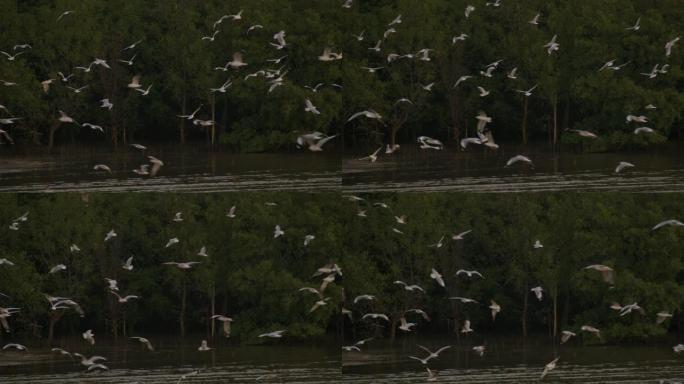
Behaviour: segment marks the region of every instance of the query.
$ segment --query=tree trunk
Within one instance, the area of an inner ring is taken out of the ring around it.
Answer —
[[[182,290],[180,317],[180,329],[181,337],[184,337],[186,333],[185,324],[186,299],[186,286],[184,282],[183,285]]]
[[[50,127],[48,133],[48,147],[49,149],[53,148],[54,142],[54,135],[58,128],[60,127],[61,123],[59,122],[54,122]]]
[[[397,321],[397,320],[396,316],[393,316],[391,320],[390,338],[390,342],[394,342],[396,337]]]
[[[212,318],[216,313],[215,308],[216,310],[215,291],[215,287],[213,286],[212,285],[210,299],[211,314]],[[211,319],[211,338],[213,339],[215,335],[215,323],[214,319]]]
[[[558,141],[558,136],[557,115],[558,105],[557,97],[554,97],[553,104],[553,145],[556,146]]]
[[[211,95],[211,117],[212,121],[211,130],[211,145],[212,149],[214,148],[215,144],[215,129],[216,125],[215,118],[215,95],[213,92]],[[213,336],[213,332],[212,330],[212,334]]]
[[[527,126],[528,110],[529,98],[525,97],[524,105],[524,109],[522,127],[522,138],[523,144],[527,144]]]
[[[522,326],[523,338],[527,339],[527,321],[528,301],[529,295],[528,288],[527,284],[525,284],[524,293],[524,299],[522,315]]]
[[[50,319],[49,325],[48,336],[48,344],[51,344],[53,340],[54,334],[54,328],[55,324],[59,321],[63,314],[62,312],[52,312]]]
[[[185,118],[181,118],[180,125],[180,144],[183,145],[185,144],[185,128],[186,120]],[[187,114],[186,109],[186,96],[184,91],[182,99],[182,111],[181,115],[185,115]]]
[[[554,338],[557,337],[558,331],[558,321],[557,306],[558,296],[558,292],[557,288],[554,292],[553,299],[553,331],[552,335]]]

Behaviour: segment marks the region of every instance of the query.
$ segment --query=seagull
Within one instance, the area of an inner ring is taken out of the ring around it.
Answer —
[[[470,36],[464,33],[461,33],[461,34],[452,38],[452,44],[454,44],[454,45],[459,41],[464,41]]]
[[[119,289],[117,280],[112,279],[108,278],[105,278],[105,282],[106,281],[108,285],[108,289],[111,291],[118,291]]]
[[[426,366],[426,371],[428,375],[427,379],[425,379],[429,382],[432,382],[437,380],[437,373],[431,370],[427,367]]]
[[[586,270],[588,269],[592,269],[597,271],[601,273],[604,281],[612,285],[614,284],[613,268],[603,265],[599,264],[595,264],[582,268]]]
[[[634,167],[634,164],[627,162],[621,161],[615,169],[614,173],[619,173],[625,169],[628,168]]]
[[[475,352],[481,357],[483,356],[486,349],[487,348],[483,345],[479,346],[475,346],[472,348],[474,352]]]
[[[193,265],[198,264],[200,264],[200,262],[165,262],[164,265],[174,265],[178,268],[182,270],[187,270],[191,269]]]
[[[281,229],[280,225],[276,225],[274,231],[273,239],[274,237],[274,239],[284,235],[286,233]]]
[[[472,12],[476,9],[475,7],[471,5],[467,5],[467,6],[464,13],[466,18],[469,18]]]
[[[57,265],[51,268],[49,272],[49,274],[53,274],[58,272],[63,271],[67,269],[66,265],[62,264],[57,264]]]
[[[150,351],[154,351],[154,348],[149,340],[143,337],[130,337],[130,339],[134,339],[139,341],[140,342]]]
[[[111,174],[112,172],[109,166],[102,164],[97,164],[92,168],[97,171],[100,170],[105,171]]]
[[[516,67],[511,70],[511,71],[507,73],[507,77],[510,79],[517,79],[517,72],[518,68]]]
[[[667,226],[677,226],[684,227],[684,223],[678,220],[672,219],[668,220],[666,220],[655,225],[650,231],[654,231],[662,227]]]
[[[358,296],[353,299],[353,303],[356,304],[361,301],[372,301],[376,299],[376,297],[372,295],[367,294],[363,294]]]
[[[269,43],[273,46],[278,50],[281,50],[287,46],[287,45],[285,41],[285,36],[286,34],[284,30],[282,30],[277,33],[273,35],[273,39],[276,40],[276,43]]]
[[[633,132],[634,134],[649,133],[653,133],[655,132],[652,128],[648,127],[637,127]]]
[[[316,115],[320,115],[320,113],[316,106],[314,106],[312,102],[308,99],[305,99],[305,112],[309,112],[312,113]]]
[[[131,66],[133,65],[133,60],[136,58],[137,54],[134,54],[129,60],[125,60],[119,59],[117,61],[128,65]]]
[[[87,358],[83,355],[79,353],[73,353],[74,356],[80,357],[81,361],[80,363],[85,366],[89,367],[95,365],[99,361],[107,361],[107,359],[101,356],[92,356],[89,358]]]
[[[426,85],[421,85],[421,88],[426,91],[429,92],[431,92],[433,87],[434,87],[435,83],[436,82],[433,82]]]
[[[114,104],[110,102],[111,101],[107,98],[103,99],[99,101],[103,104],[100,105],[101,108],[106,108],[109,110],[111,110],[113,108]]]
[[[443,242],[445,236],[442,236],[437,243],[431,244],[427,247],[440,248],[444,245]]]
[[[142,96],[146,96],[150,93],[151,87],[152,89],[153,84],[150,84],[147,88],[143,90],[142,88],[136,88],[135,91],[140,92]]]
[[[73,244],[69,247],[70,251],[71,252],[80,252],[80,248],[75,244]]]
[[[676,353],[680,353],[680,352],[684,351],[684,344],[678,344],[673,347],[673,351]]]
[[[411,292],[416,290],[422,292],[424,292],[423,288],[417,285],[409,285],[402,281],[399,280],[392,282],[397,285],[402,285],[406,291],[410,291]]]
[[[87,331],[82,334],[82,337],[92,345],[96,344],[95,343],[94,334],[91,329],[88,329]]]
[[[203,257],[207,257],[209,256],[207,252],[206,246],[202,246],[200,250],[197,254],[199,256]]]
[[[626,121],[627,123],[631,122],[644,123],[648,123],[648,119],[647,117],[642,115],[640,116],[629,115],[626,117]]]
[[[141,87],[140,80],[141,76],[139,75],[137,75],[133,77],[131,81],[127,86],[129,88],[136,89]]]
[[[51,351],[53,352],[57,352],[61,354],[62,355],[72,356],[73,355],[69,352],[63,349],[59,348],[52,348]]]
[[[235,205],[231,207],[226,215],[229,218],[235,218],[236,216],[236,207]]]
[[[628,314],[632,313],[632,311],[638,311],[642,314],[644,314],[644,312],[643,308],[639,306],[635,301],[634,303],[627,305],[623,306],[620,311],[619,315],[620,317],[625,316]]]
[[[677,37],[669,41],[665,44],[666,56],[667,57],[669,57],[671,54],[672,49],[676,43],[680,40],[680,37]]]
[[[532,95],[532,91],[538,87],[538,83],[537,85],[535,85],[531,88],[527,90],[516,90],[518,89],[514,90],[519,93],[524,94],[524,96],[529,97]]]
[[[225,68],[229,67],[233,69],[238,69],[244,66],[245,66],[249,65],[243,61],[243,57],[241,53],[236,51],[233,55],[232,60],[227,63],[224,67]]]
[[[74,123],[78,125],[78,122],[77,122],[71,117],[64,112],[60,110],[59,109],[60,118],[59,116],[58,121],[65,123]]]
[[[357,159],[361,161],[365,160],[369,160],[372,163],[376,162],[378,157],[378,153],[382,150],[383,147],[381,146],[371,154],[365,157],[364,157]]]
[[[542,14],[538,13],[527,23],[534,25],[538,25],[539,23],[539,19],[541,15]]]
[[[369,48],[367,49],[376,52],[381,52],[381,45],[383,41],[382,40],[378,40],[375,46]]]
[[[12,55],[4,51],[0,51],[0,53],[6,56],[7,56],[8,61],[13,61],[20,55],[26,52],[27,51],[21,51]]]
[[[595,335],[599,338],[601,338],[600,334],[600,330],[592,326],[587,325],[583,325],[581,328],[581,332],[582,331],[591,333]]]
[[[401,24],[402,22],[402,16],[400,13],[393,21],[388,24],[388,26],[392,26],[396,24]]]
[[[366,313],[368,314],[364,314],[361,319],[364,320],[368,318],[375,319],[382,319],[389,322],[389,319],[387,315],[379,313]]]
[[[527,157],[522,155],[517,155],[508,160],[506,164],[506,167],[508,167],[518,162],[524,162],[528,164],[532,165],[532,161]]]
[[[383,38],[386,40],[392,34],[397,32],[395,28],[388,28],[383,34]]]
[[[478,138],[465,138],[461,140],[460,141],[460,145],[464,150],[470,144],[476,144],[480,145],[483,144],[482,140]]]
[[[83,123],[82,126],[85,127],[89,128],[92,130],[100,131],[100,132],[104,133],[104,130],[102,126],[89,123]]]
[[[561,340],[561,344],[563,344],[569,340],[572,336],[573,337],[577,335],[573,332],[565,330],[563,330],[562,333]]]
[[[638,31],[640,29],[640,25],[641,17],[639,17],[636,21],[634,25],[630,27],[626,28],[625,29],[625,30],[629,30]]]
[[[490,93],[490,91],[488,91],[482,87],[481,86],[477,86],[477,88],[479,92],[479,96],[481,97],[485,97],[489,95]]]
[[[358,347],[354,345],[350,345],[352,346],[342,346],[342,349],[347,352],[355,351],[360,352],[361,352],[361,349]]]
[[[500,305],[495,302],[494,300],[490,300],[490,306],[488,307],[491,311],[492,319],[494,322],[497,315],[501,310],[501,309]]]
[[[665,311],[662,311],[657,313],[656,324],[660,324],[667,320],[668,318],[672,318],[673,314]]]
[[[543,288],[540,286],[538,286],[533,288],[529,291],[535,292],[534,293],[536,297],[539,301],[542,301],[543,297]]]
[[[133,258],[131,255],[122,266],[123,269],[126,270],[130,271],[134,268],[132,264]]]
[[[556,368],[557,363],[560,358],[559,356],[552,361],[545,365],[544,369],[541,375],[541,379],[543,379],[548,373]]]
[[[117,293],[113,291],[111,291],[109,292],[113,294],[117,297],[118,303],[123,304],[127,303],[129,301],[127,300],[135,299],[139,299],[140,297],[136,295],[128,295],[124,297],[121,296]]]
[[[430,277],[436,281],[441,287],[445,287],[445,284],[441,274],[433,268],[434,269],[431,269]]]
[[[214,30],[212,35],[210,36],[204,36],[200,39],[203,41],[207,40],[208,41],[212,42],[214,41],[216,36],[220,31],[218,30]]]
[[[177,115],[177,117],[183,118],[188,120],[192,120],[195,119],[195,116],[199,111],[202,108],[203,104],[199,104],[201,105],[189,115]]]
[[[460,331],[462,333],[469,333],[473,332],[473,329],[471,328],[471,324],[470,320],[465,320],[463,326]]]
[[[384,68],[385,67],[367,67],[363,66],[360,68],[369,72],[367,73],[375,73],[380,70]]]
[[[13,348],[20,351],[28,351],[26,347],[23,345],[16,343],[9,343],[2,347],[3,351],[4,350],[11,348]]]
[[[595,134],[589,131],[577,129],[570,129],[569,131],[577,133],[578,135],[582,137],[594,139],[598,138],[599,137]]]
[[[115,229],[111,229],[106,235],[104,241],[106,242],[115,237],[117,237],[117,233],[113,230]]]
[[[14,141],[6,130],[0,129],[0,135],[4,136],[10,144],[14,144]],[[2,123],[2,121],[0,118],[0,123]]]
[[[134,43],[127,46],[121,50],[122,52],[128,50],[136,48],[136,46],[142,42],[143,41],[142,39],[135,42]]]
[[[449,297],[449,300],[457,300],[464,304],[472,303],[475,304],[479,304],[476,300],[468,298],[462,297]]]
[[[68,15],[72,14],[75,12],[72,10],[69,10],[62,12],[57,19],[57,21],[59,21],[64,17]]]
[[[349,122],[361,116],[365,116],[366,118],[380,120],[382,119],[382,116],[378,113],[373,110],[366,110],[354,114],[346,121]]]
[[[445,149],[443,144],[440,140],[432,138],[425,136],[420,136],[417,138],[417,142],[421,144],[420,147],[422,149],[430,149],[441,150]]]
[[[263,337],[274,338],[282,338],[283,334],[287,331],[285,330],[278,330],[276,331],[271,332],[267,333],[264,333],[257,336],[260,338],[265,338]]]
[[[1,80],[0,78],[0,83],[1,81],[3,85],[8,87],[12,86],[16,86],[18,85],[17,83],[4,80]]]
[[[427,352],[428,354],[427,358],[421,359],[416,357],[410,356],[410,358],[420,361],[423,365],[426,365],[429,360],[438,358],[440,354],[446,350],[451,348],[451,346],[449,345],[442,347],[435,351],[434,352],[423,346],[419,345],[417,345],[417,347]]]
[[[468,230],[457,234],[452,235],[452,240],[463,240],[465,235],[466,235],[472,232],[472,230]]]
[[[207,351],[211,350],[210,346],[209,348],[206,340],[202,340],[200,345],[197,350],[200,351]]]
[[[13,46],[13,51],[15,51],[19,49],[32,49],[32,46],[29,44],[25,43],[23,44],[17,44]]]
[[[548,48],[547,51],[547,52],[550,56],[554,51],[558,51],[559,49],[559,45],[557,42],[557,35],[554,35],[551,41],[542,47]]]
[[[484,278],[482,274],[479,272],[475,270],[467,270],[461,269],[456,272],[456,276],[463,274],[467,275],[468,278],[470,278],[474,276],[479,276],[480,278]]]

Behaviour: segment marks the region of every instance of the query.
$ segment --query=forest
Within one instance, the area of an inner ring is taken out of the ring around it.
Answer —
[[[19,145],[53,146],[68,143],[123,145],[136,142],[205,143],[235,152],[259,152],[294,149],[296,136],[312,130],[339,136],[330,148],[364,147],[384,143],[409,143],[421,134],[447,141],[473,136],[478,112],[485,111],[493,120],[490,127],[497,140],[524,143],[538,141],[577,143],[583,138],[565,131],[569,129],[589,130],[600,137],[593,145],[606,149],[643,146],[682,138],[684,51],[677,39],[684,31],[684,8],[679,0],[529,1],[441,0],[330,0],[312,1],[134,0],[50,1],[0,0],[0,52],[0,120],[18,118],[0,126]],[[627,115],[646,116],[654,135],[632,135],[637,125],[624,121]],[[347,118],[362,110],[378,111],[383,121]],[[341,54],[339,59],[322,61],[325,49]],[[320,114],[304,112],[306,99],[316,106]],[[557,51],[545,47],[556,35]],[[74,121],[59,121],[61,110]],[[529,96],[519,92],[534,88]]]
[[[248,193],[187,195],[85,194],[0,195],[0,256],[0,308],[20,308],[7,319],[11,332],[0,334],[1,339],[36,338],[50,341],[92,329],[103,338],[163,334],[220,336],[220,325],[210,319],[216,313],[233,318],[229,343],[249,344],[265,342],[256,335],[286,328],[286,342],[331,338],[373,337],[393,340],[411,336],[397,328],[402,317],[416,324],[413,333],[457,336],[465,319],[470,321],[476,335],[546,335],[557,338],[562,330],[577,331],[585,323],[600,328],[602,339],[584,336],[583,343],[639,342],[681,332],[684,324],[680,312],[684,304],[684,228],[672,225],[652,230],[657,223],[684,215],[684,202],[669,195],[607,194],[539,194],[515,195],[437,194],[372,194],[354,197],[335,194]],[[46,295],[71,299],[81,306],[83,317],[71,307],[51,310]],[[613,282],[607,283],[597,271],[583,268],[597,264],[609,266],[614,270]],[[643,309],[624,316],[610,307],[615,303],[625,306],[636,302]],[[120,304],[106,279],[117,280],[119,296],[134,295],[139,297]],[[491,299],[502,308],[493,322],[488,307]],[[424,292],[404,290],[396,281],[419,285]],[[187,270],[163,263],[198,261]],[[431,276],[432,269],[440,272],[446,285],[442,288]],[[470,297],[480,304],[462,304],[448,297]],[[388,321],[361,318],[368,313],[386,314]],[[456,275],[459,269],[478,271],[483,277]],[[422,309],[430,320],[405,312],[410,309]],[[543,299],[537,300],[531,288],[543,287]],[[656,313],[674,314],[656,325]],[[361,295],[373,295],[375,300],[354,300]],[[325,290],[319,288],[323,278],[330,277]],[[275,238],[276,224],[285,233]],[[301,287],[319,290],[320,297]],[[132,269],[123,268],[130,256]],[[318,299],[326,302],[313,309]]]

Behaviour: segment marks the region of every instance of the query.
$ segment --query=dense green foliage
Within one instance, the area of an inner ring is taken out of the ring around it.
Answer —
[[[498,139],[551,138],[555,120],[559,137],[561,128],[589,129],[602,137],[595,147],[638,145],[680,135],[684,102],[682,91],[684,48],[676,44],[670,57],[665,57],[664,44],[682,33],[684,10],[679,0],[502,1],[500,7],[487,7],[484,0],[356,0],[350,9],[341,7],[343,0],[243,1],[138,0],[42,1],[0,0],[0,32],[3,50],[11,53],[15,44],[29,43],[33,47],[12,61],[0,56],[0,79],[19,83],[13,87],[0,86],[0,103],[21,120],[8,128],[16,141],[41,143],[73,141],[112,142],[201,139],[209,132],[175,116],[204,105],[197,116],[209,121],[213,104],[220,142],[236,151],[263,151],[291,146],[296,133],[315,130],[341,134],[345,144],[371,142],[408,141],[423,133],[443,140],[472,136],[476,113],[482,109],[494,118],[492,129]],[[633,125],[624,124],[626,114],[647,114],[659,135],[640,137],[630,134]],[[246,74],[283,67],[284,84],[268,94],[269,83],[262,77],[245,79]],[[58,125],[57,110],[64,110],[78,121],[103,125],[106,135],[72,124]],[[433,49],[430,62],[406,58],[387,64],[388,53],[412,54],[424,48]],[[370,108],[382,113],[386,125],[362,119],[346,124],[349,115]],[[234,52],[242,52],[249,66],[227,72],[213,70],[229,61]],[[370,50],[399,13],[403,20],[383,43],[380,54]],[[218,34],[212,43],[200,37],[212,35],[214,22],[223,14],[234,14],[243,9],[241,21],[225,20],[217,26]],[[540,85],[529,99],[526,134],[522,132],[525,98],[513,90]],[[342,61],[322,62],[316,59],[326,46],[344,54]],[[144,87],[153,86],[148,97],[125,87],[139,73]],[[113,69],[96,66],[87,74],[73,68],[86,65],[96,58],[106,59]],[[73,87],[90,86],[77,95],[59,81],[58,71],[75,74],[68,84]],[[278,51],[270,44],[274,33],[285,30],[288,47]],[[479,76],[487,63],[504,60],[491,79]],[[561,50],[549,56],[542,46],[557,34]],[[651,79],[640,74],[667,63],[669,72]],[[304,113],[304,100],[309,97],[321,112],[320,116]],[[596,71],[611,58],[619,65],[630,62],[624,69]],[[225,94],[208,92],[230,78],[233,84]],[[108,98],[115,104],[111,112],[98,106],[101,98]],[[42,92],[40,81],[56,78],[47,94]],[[462,74],[476,76],[454,89],[453,85]],[[467,33],[470,38],[452,45],[452,36]],[[479,97],[477,84],[491,91],[490,97]],[[469,18],[464,17],[465,6],[472,3],[476,9]],[[326,83],[316,94],[303,87]],[[415,105],[394,104],[401,97],[410,98]],[[640,16],[641,30],[626,31]],[[505,75],[516,66],[519,78],[512,80]],[[142,39],[137,48],[121,52],[125,46]],[[360,67],[387,67],[371,74]],[[539,26],[527,22],[541,12]],[[265,60],[289,56],[278,65]],[[351,35],[363,32],[366,38],[361,43]],[[132,66],[119,63],[137,54]],[[56,21],[65,9],[75,12]],[[421,86],[435,82],[432,93]],[[576,135],[563,135],[564,140],[577,141]],[[655,104],[658,110],[644,110],[647,104]],[[330,86],[331,82],[343,85],[342,91]],[[246,32],[255,23],[265,27]]]
[[[338,330],[363,335],[379,332],[391,337],[404,310],[421,307],[432,319],[429,323],[411,314],[406,318],[418,323],[417,332],[452,333],[468,318],[477,337],[494,333],[519,333],[524,315],[529,333],[552,333],[554,302],[557,309],[558,332],[590,324],[601,329],[605,340],[642,339],[682,329],[681,309],[684,305],[684,232],[677,226],[650,231],[655,222],[684,216],[684,201],[668,195],[495,195],[435,194],[368,195],[366,202],[350,202],[336,194],[92,195],[1,195],[0,216],[6,224],[28,210],[28,219],[15,231],[4,226],[0,234],[0,254],[16,265],[0,265],[0,291],[11,298],[0,297],[0,306],[22,308],[9,319],[15,334],[34,332],[46,338],[51,312],[43,293],[74,298],[84,308],[85,318],[67,310],[55,326],[55,335],[72,334],[90,328],[100,332],[145,334],[176,331],[183,316],[186,332],[209,332],[212,301],[217,312],[234,317],[232,340],[247,343],[256,342],[258,333],[287,328],[289,339],[317,337]],[[318,287],[321,277],[311,277],[317,268],[331,262],[339,263],[343,273],[324,292],[329,304],[309,313],[317,296],[297,291],[301,286]],[[142,298],[120,306],[106,288],[105,277],[118,279],[121,294],[136,294]],[[615,268],[615,286],[611,289],[596,272],[581,269],[590,264],[604,264]],[[608,307],[613,301],[625,305],[638,302],[646,312],[622,317]],[[367,312],[386,313],[394,326],[373,329],[372,322],[359,320]],[[393,283],[396,279],[422,286],[427,293],[408,293]],[[162,262],[200,260],[201,264],[183,272]],[[454,277],[458,268],[480,270],[485,279]],[[446,299],[450,296],[472,297],[483,305],[458,305]],[[432,267],[443,273],[446,289],[439,287],[429,276]],[[494,323],[487,307],[491,298],[503,307]],[[674,318],[656,326],[655,313],[662,311],[674,312]],[[376,301],[353,304],[353,298],[364,293],[377,296]],[[529,290],[538,284],[545,289],[545,298],[538,302]],[[120,264],[133,255],[134,271],[124,271]],[[451,240],[451,234],[473,229],[462,241]],[[280,224],[286,235],[273,240],[274,224]],[[61,262],[68,270],[49,275],[48,270]],[[119,236],[105,243],[104,236],[113,227]],[[302,243],[305,233],[317,236],[306,248]],[[353,322],[339,313],[343,307],[353,311]],[[203,244],[208,248],[209,257],[195,256]],[[228,218],[225,211],[236,204],[236,218]],[[167,240],[178,236],[180,243],[165,249]],[[396,224],[394,216],[407,215],[407,224]],[[186,291],[187,306],[182,316],[181,297]],[[177,211],[183,212],[183,222],[172,221]],[[370,202],[385,202],[390,208],[374,207]],[[70,244],[78,244],[81,252],[69,252]],[[442,248],[429,247],[444,236]],[[545,246],[539,250],[531,246],[537,239]],[[357,209],[366,210],[367,217],[357,217]],[[523,314],[526,298],[529,309]]]

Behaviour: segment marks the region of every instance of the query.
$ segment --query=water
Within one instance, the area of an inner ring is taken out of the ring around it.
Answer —
[[[51,352],[50,348],[27,345],[29,352],[14,352],[0,351],[0,384],[18,383],[46,384],[67,383],[144,383],[157,384],[176,383],[183,375],[188,375],[184,383],[222,383],[229,382],[242,383],[249,382],[272,383],[322,383],[337,382],[341,380],[339,348],[327,346],[219,346],[207,352],[197,352],[200,338],[177,345],[177,341],[167,338],[157,339],[149,337],[155,346],[155,351],[147,351],[136,341],[112,343],[100,341],[91,349],[81,340],[72,340],[61,346],[70,351],[79,351],[87,356],[100,355],[109,359],[103,363],[109,367],[110,371],[87,372],[77,359]],[[188,374],[199,369],[196,375]]]
[[[334,342],[324,345],[302,346],[288,346],[281,344],[266,346],[234,346],[220,345],[207,352],[196,352],[197,340],[188,340],[180,344],[172,338],[151,338],[157,349],[153,352],[144,350],[136,341],[115,343],[99,340],[92,350],[81,340],[71,340],[61,344],[68,350],[85,352],[89,356],[95,354],[107,357],[110,371],[86,372],[77,360],[51,352],[47,347],[28,345],[30,353],[0,351],[0,382],[4,384],[25,383],[47,384],[68,383],[176,383],[183,376],[199,369],[199,374],[186,376],[185,383],[338,383],[408,383],[425,382],[427,378],[425,367],[407,356],[425,356],[416,344],[424,345],[433,350],[448,343],[454,346],[429,362],[429,367],[438,374],[437,382],[452,383],[516,383],[537,382],[545,364],[560,355],[558,366],[544,381],[551,383],[636,383],[684,382],[684,356],[672,353],[670,344],[639,346],[581,346],[572,341],[566,346],[551,346],[542,341],[529,341],[525,344],[511,337],[485,341],[487,348],[484,357],[479,357],[471,350],[473,343],[462,340],[407,338],[391,345],[382,341],[372,341],[362,348],[362,352],[341,352]]]
[[[345,192],[442,191],[495,192],[590,191],[657,192],[684,192],[684,150],[675,146],[661,147],[631,153],[578,153],[565,149],[559,154],[542,144],[522,148],[504,144],[498,152],[488,152],[476,147],[465,152],[457,150],[454,145],[443,151],[424,151],[408,144],[392,156],[381,155],[376,163],[356,160],[368,153],[313,153],[306,151],[272,154],[233,154],[209,151],[204,145],[170,146],[151,146],[146,153],[162,159],[165,164],[158,176],[153,178],[137,176],[131,171],[147,160],[142,153],[128,146],[115,151],[109,148],[58,147],[50,153],[27,148],[6,152],[12,149],[4,146],[0,168],[0,192],[30,192],[101,191],[112,192],[145,191],[209,192],[232,191],[332,191],[341,189]],[[504,167],[507,160],[516,154],[525,154],[534,161],[534,168],[518,165],[508,168]],[[637,166],[620,174],[612,172],[620,161],[629,161]],[[107,164],[113,169],[112,175],[92,170],[95,164]]]
[[[152,146],[144,153],[130,147],[125,147],[115,150],[109,147],[100,148],[66,147],[55,148],[52,152],[34,152],[28,149],[3,154],[0,163],[0,192],[67,192],[71,191],[100,192],[161,191],[192,192],[245,191],[283,190],[288,191],[327,191],[340,189],[341,175],[338,156],[324,153],[236,154],[209,151],[204,145],[189,145],[184,147]],[[145,155],[152,155],[162,160],[164,165],[156,177],[138,176],[131,171],[147,161]],[[112,170],[112,174],[93,170],[94,164],[107,164]]]
[[[648,346],[582,346],[572,345],[551,347],[542,343],[528,343],[524,345],[518,341],[504,338],[504,341],[486,342],[487,350],[482,358],[471,350],[473,343],[439,340],[412,339],[391,347],[382,344],[378,346],[370,345],[361,352],[343,352],[343,383],[409,383],[424,382],[428,379],[426,369],[420,362],[407,358],[411,355],[425,358],[427,354],[415,346],[420,343],[433,351],[449,343],[455,344],[452,348],[442,353],[438,359],[431,360],[428,365],[438,376],[437,382],[452,383],[517,383],[538,382],[545,365],[556,357],[560,357],[557,368],[547,375],[544,382],[557,383],[636,383],[684,382],[684,358],[673,353],[670,345]]]
[[[357,161],[358,156],[346,156],[343,160],[343,189],[347,192],[389,192],[404,191],[425,192],[434,191],[491,192],[599,191],[650,192],[684,192],[684,150],[673,148],[626,153],[577,153],[566,150],[556,154],[545,145],[531,145],[524,149],[508,145],[494,153],[477,148],[463,152],[452,148],[442,151],[424,151],[415,147],[403,148],[394,155],[380,157],[376,163]],[[521,164],[505,167],[507,160],[518,154],[523,154],[531,158],[534,164],[533,168]],[[636,166],[617,175],[613,172],[620,161],[631,162]]]

